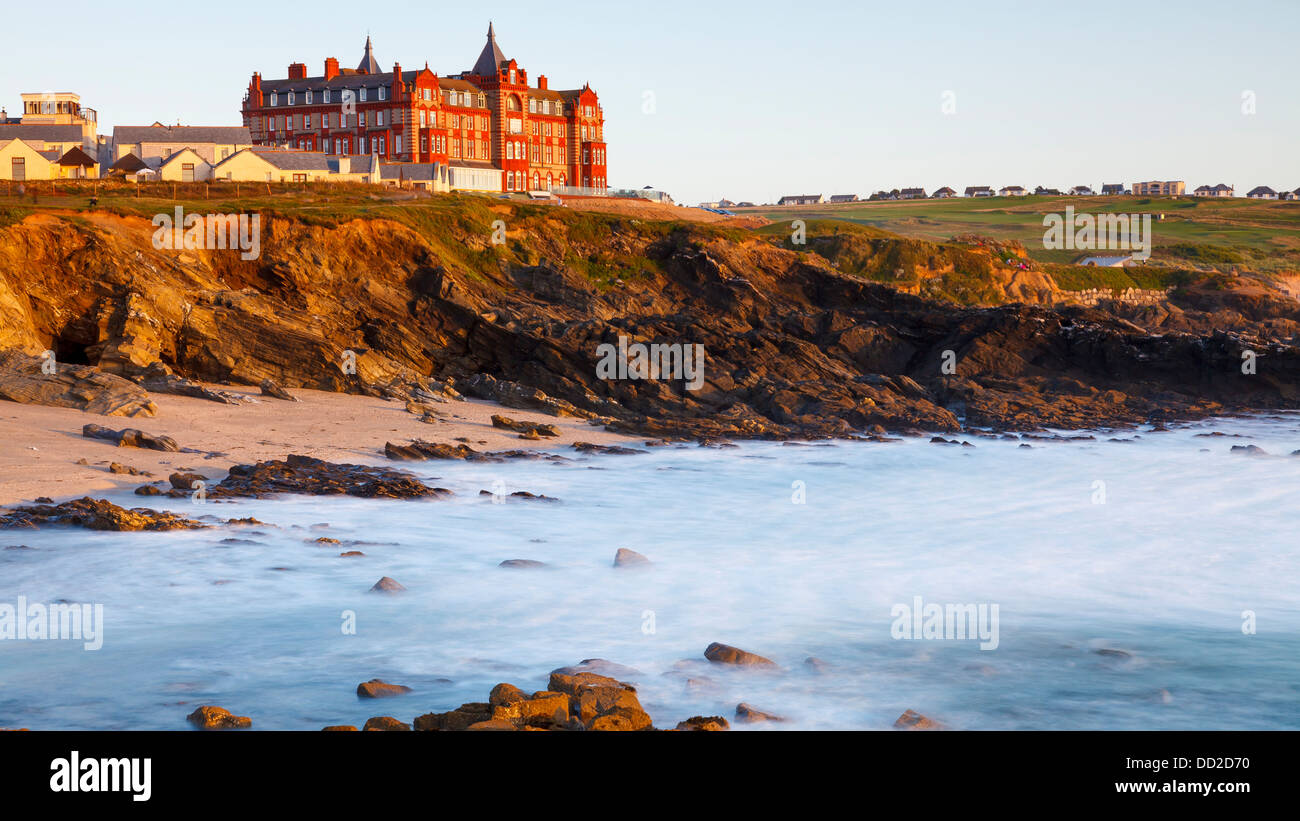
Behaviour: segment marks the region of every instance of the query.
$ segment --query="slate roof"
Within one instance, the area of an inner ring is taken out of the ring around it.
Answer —
[[[368,75],[375,75],[381,73],[380,67],[374,55],[371,40],[369,36],[367,36],[364,53],[361,63],[357,67],[357,72],[363,72]]]
[[[109,170],[119,170],[128,173],[133,173],[149,167],[147,164],[133,153],[128,153],[120,158],[110,166]]]
[[[2,124],[0,128],[0,140],[17,139],[51,142],[81,142],[83,138],[82,127],[74,124],[57,125],[41,124]]]
[[[211,143],[224,144],[252,144],[253,140],[247,127],[163,126],[118,126],[114,128],[113,137],[115,145],[133,145],[141,143],[161,142],[193,144]]]
[[[58,161],[59,165],[71,167],[71,166],[92,167],[96,166],[96,161],[87,154],[79,147],[74,146],[65,153]]]
[[[506,61],[505,55],[497,45],[493,27],[490,22],[487,37],[487,42],[484,47],[474,66],[470,71],[475,75],[495,77],[501,64]]]

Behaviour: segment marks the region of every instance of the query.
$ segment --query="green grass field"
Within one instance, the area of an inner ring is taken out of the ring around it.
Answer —
[[[965,233],[1021,242],[1033,260],[1067,264],[1085,254],[1076,250],[1050,250],[1043,248],[1044,215],[1063,212],[1071,204],[1078,213],[1152,214],[1153,218],[1154,262],[1183,267],[1225,270],[1233,266],[1263,272],[1300,270],[1300,203],[1261,200],[1136,197],[1030,197],[960,198],[795,207],[742,209],[736,213],[757,214],[785,224],[794,219],[842,220],[911,237],[940,242]]]

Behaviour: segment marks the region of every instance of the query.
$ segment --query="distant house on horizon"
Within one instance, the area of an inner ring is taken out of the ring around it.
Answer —
[[[994,192],[992,188],[987,186],[970,186],[965,189],[964,197],[989,197],[994,196]]]
[[[905,188],[900,191],[899,198],[904,200],[911,199],[923,199],[927,197],[925,190],[922,188]]]
[[[1037,186],[1033,194],[1040,196],[1060,196],[1063,194],[1060,190],[1052,188],[1046,188],[1042,186]]]
[[[830,203],[846,203],[859,202],[860,200],[858,195],[854,194],[840,194],[838,195],[832,195],[829,200]]]
[[[1124,184],[1120,183],[1121,184],[1103,184],[1102,189],[1102,195],[1105,196],[1122,195],[1126,194]]]
[[[1084,257],[1074,264],[1091,267],[1126,267],[1134,261],[1133,255],[1127,255],[1093,256]]]
[[[1132,191],[1134,196],[1181,196],[1185,194],[1185,183],[1181,181],[1150,181],[1133,183]]]
[[[950,187],[945,186],[937,190],[931,194],[931,198],[951,198],[956,196],[957,192]]]
[[[1258,186],[1247,193],[1247,198],[1258,199],[1277,199],[1278,193],[1273,189],[1266,186]]]
[[[1095,192],[1088,185],[1078,185],[1080,186],[1075,186],[1069,189],[1069,195],[1074,196],[1094,196]]]
[[[1203,197],[1234,197],[1234,189],[1230,186],[1221,183],[1214,186],[1204,185],[1200,186],[1193,192],[1194,196]]]
[[[998,196],[1024,196],[1028,193],[1026,189],[1017,185],[1007,186],[999,189]]]
[[[824,200],[823,195],[817,194],[815,195],[787,195],[782,197],[777,204],[778,206],[807,205],[822,204]]]

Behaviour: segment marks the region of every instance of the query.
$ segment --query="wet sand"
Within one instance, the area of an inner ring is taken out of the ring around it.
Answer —
[[[462,436],[475,451],[538,448],[561,453],[578,440],[611,445],[643,440],[609,432],[582,419],[558,418],[537,411],[506,408],[490,402],[471,400],[432,404],[445,419],[429,425],[405,410],[405,403],[368,397],[307,390],[291,391],[302,401],[295,403],[260,396],[256,388],[213,387],[257,398],[252,404],[227,405],[197,398],[152,394],[159,409],[157,417],[106,417],[71,409],[0,402],[0,506],[28,502],[40,496],[57,501],[114,490],[129,489],[184,469],[220,479],[232,465],[300,454],[330,461],[403,465],[383,457],[385,442],[405,443],[416,438],[453,444]],[[183,452],[165,452],[126,447],[81,436],[82,427],[90,422],[115,429],[133,428],[174,438]],[[556,425],[561,436],[537,441],[520,439],[517,433],[492,427],[492,414]],[[151,477],[110,473],[109,466],[113,462],[151,473]]]

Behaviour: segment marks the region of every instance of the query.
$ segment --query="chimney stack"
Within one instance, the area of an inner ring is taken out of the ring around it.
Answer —
[[[288,70],[288,79],[293,80],[301,80],[306,79],[306,66],[302,63],[294,63],[289,65]]]
[[[538,86],[537,86],[539,90],[548,90],[548,84],[547,79],[545,75],[539,75],[538,80]]]
[[[324,77],[326,81],[333,79],[339,75],[339,61],[333,57],[325,59],[324,70]]]

